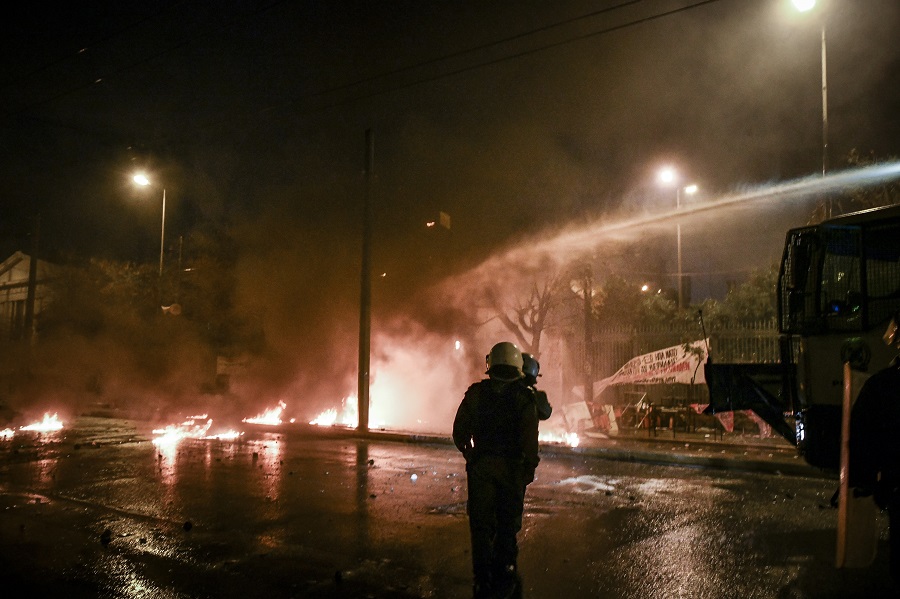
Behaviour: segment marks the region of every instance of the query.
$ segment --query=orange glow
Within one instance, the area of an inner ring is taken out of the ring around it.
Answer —
[[[55,432],[63,429],[63,422],[58,419],[58,414],[54,413],[52,416],[45,414],[42,421],[25,426],[20,427],[20,430],[24,431],[47,432]]]
[[[268,409],[262,413],[254,417],[242,419],[245,423],[275,426],[282,424],[281,416],[286,406],[285,402],[279,401],[277,407]]]
[[[13,437],[15,433],[14,429],[8,428],[6,429],[0,430],[0,438],[4,439],[8,439]]]
[[[455,390],[464,391],[471,375],[471,366],[461,340],[431,333],[406,322],[409,326],[398,327],[406,330],[403,336],[380,334],[372,342],[380,348],[371,365],[371,377],[368,428],[424,432],[443,432],[452,420],[458,403]],[[343,400],[318,414],[310,421],[312,425],[358,427],[358,394],[349,391]]]

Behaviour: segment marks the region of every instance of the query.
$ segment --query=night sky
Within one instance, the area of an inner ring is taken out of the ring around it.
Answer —
[[[296,320],[300,308],[327,305],[354,313],[357,297],[367,129],[374,133],[374,258],[376,302],[404,295],[423,273],[452,273],[477,264],[495,249],[612,212],[672,205],[672,191],[660,189],[655,176],[661,164],[672,164],[708,198],[753,186],[815,175],[822,171],[821,26],[827,29],[830,166],[839,170],[852,149],[883,159],[900,155],[900,4],[895,0],[826,0],[812,13],[799,15],[786,0],[501,1],[252,1],[191,2],[119,0],[55,5],[35,2],[4,19],[0,71],[0,252],[30,251],[32,225],[41,214],[41,256],[74,261],[94,257],[153,263],[158,257],[162,188],[167,198],[166,236],[172,242],[202,226],[226,227],[237,242],[245,302],[259,302],[276,322]],[[137,190],[129,178],[136,169],[145,169],[158,187]],[[442,212],[452,217],[449,236],[424,226]],[[356,322],[345,318],[342,327],[352,336]]]
[[[127,175],[136,167],[149,168],[167,192],[173,237],[204,220],[254,223],[272,213],[295,221],[297,236],[311,230],[332,231],[335,243],[358,227],[366,128],[375,134],[379,239],[401,244],[441,211],[451,214],[458,255],[470,257],[510,237],[607,211],[637,197],[659,195],[653,173],[663,161],[672,163],[710,194],[744,185],[795,178],[821,170],[820,14],[797,15],[785,0],[594,2],[407,2],[101,2],[29,9],[4,24],[0,106],[3,212],[0,240],[6,253],[28,244],[22,236],[33,213],[42,212],[47,250],[152,260],[160,200],[131,187]],[[830,1],[827,8],[830,160],[836,169],[852,148],[884,157],[898,154],[900,123],[900,45],[895,43],[900,7],[894,0]]]

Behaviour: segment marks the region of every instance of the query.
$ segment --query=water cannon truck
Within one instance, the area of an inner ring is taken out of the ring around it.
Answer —
[[[896,353],[881,340],[892,314],[900,308],[900,205],[865,210],[828,219],[818,224],[792,229],[787,232],[777,285],[780,362],[775,364],[717,364],[712,358],[704,368],[711,401],[706,413],[751,409],[794,445],[811,466],[837,471],[840,465],[844,364],[849,363],[854,374],[863,377],[887,366]]]

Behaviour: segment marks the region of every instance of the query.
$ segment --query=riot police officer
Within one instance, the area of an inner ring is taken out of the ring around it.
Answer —
[[[470,529],[475,597],[511,597],[521,585],[517,570],[517,534],[522,528],[525,488],[533,479],[538,461],[538,418],[534,397],[529,388],[521,384],[523,361],[521,351],[511,342],[502,342],[495,344],[486,358],[488,378],[472,384],[465,393],[454,420],[452,436],[456,446],[465,458],[468,487],[467,511]]]

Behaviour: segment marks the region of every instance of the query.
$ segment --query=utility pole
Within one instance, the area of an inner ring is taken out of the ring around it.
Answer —
[[[40,222],[40,215],[38,214],[35,220],[34,232],[32,242],[32,247],[29,265],[29,273],[25,309],[25,315],[24,330],[25,340],[30,344],[33,340],[33,334],[36,296],[37,273],[39,246]]]
[[[592,280],[590,266],[586,266],[585,270],[583,290],[584,294],[584,401],[590,410],[593,397],[593,391],[592,344],[593,346],[592,337],[593,324],[592,311]]]
[[[374,164],[374,135],[370,128],[366,133],[366,187],[364,199],[363,231],[360,304],[359,333],[358,377],[358,430],[366,433],[369,429],[370,352],[371,336],[371,254],[373,209],[372,211],[371,193]]]
[[[824,16],[821,31],[821,57],[822,79],[822,148],[823,152],[822,161],[822,171],[823,177],[827,174],[828,166],[828,118],[827,95],[827,62],[826,31]]]

